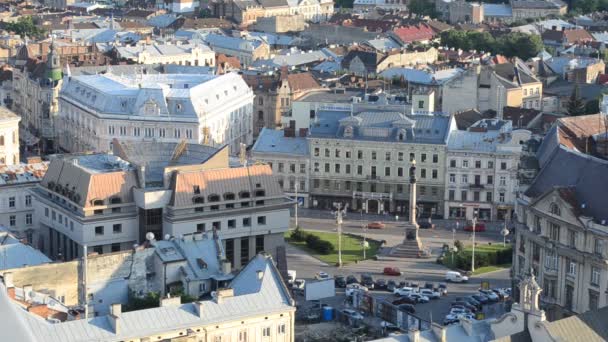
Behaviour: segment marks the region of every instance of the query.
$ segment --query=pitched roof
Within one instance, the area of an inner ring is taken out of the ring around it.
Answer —
[[[264,190],[264,197],[282,197],[284,194],[278,182],[272,173],[272,169],[267,165],[254,165],[250,166],[233,168],[227,168],[189,172],[180,171],[175,173],[172,186],[173,190],[173,195],[171,201],[171,205],[176,206],[192,206],[194,197],[202,197],[206,199],[211,195],[217,195],[221,196],[226,193],[231,193],[237,196],[242,192],[249,192],[252,198],[257,190]],[[198,189],[195,193],[194,187],[197,185]]]
[[[288,82],[292,92],[295,92],[312,89],[319,88],[321,87],[310,72],[303,72],[305,73],[289,74],[287,77]]]
[[[412,25],[400,27],[393,30],[393,32],[402,42],[406,43],[410,43],[416,41],[420,41],[433,39],[435,35],[433,28],[426,24],[422,24],[418,25]]]
[[[608,341],[608,326],[606,323],[606,318],[608,315],[608,307],[604,307],[600,309],[586,312],[582,314],[562,319],[548,323],[544,325],[551,336],[555,340],[568,341],[593,342]]]

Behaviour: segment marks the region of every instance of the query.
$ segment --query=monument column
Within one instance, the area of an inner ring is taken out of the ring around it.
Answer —
[[[417,215],[417,209],[416,205],[417,201],[416,184],[416,161],[412,159],[410,170],[409,168],[410,184],[409,209],[409,229],[406,229],[406,240],[418,240],[418,226],[416,217]]]

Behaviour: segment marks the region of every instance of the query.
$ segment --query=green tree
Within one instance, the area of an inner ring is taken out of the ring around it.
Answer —
[[[502,36],[497,40],[496,49],[496,53],[504,55],[507,57],[518,57],[525,60],[537,55],[543,48],[543,44],[540,36],[517,32],[512,32]]]
[[[44,30],[37,26],[31,16],[22,16],[17,21],[13,22],[6,23],[5,27],[7,31],[11,31],[22,36],[27,35],[33,37],[39,37],[44,34]]]
[[[129,293],[129,297],[127,305],[126,304],[124,312],[146,309],[150,308],[159,307],[160,303],[160,293],[156,292],[148,292],[145,296],[141,298],[137,297],[134,293]]]
[[[579,116],[585,114],[585,104],[584,100],[580,96],[580,92],[579,87],[577,84],[574,88],[569,100],[567,104],[567,112],[569,116]]]
[[[434,2],[427,0],[411,0],[408,5],[409,10],[410,14],[415,14],[419,16],[428,16],[432,18],[437,18],[437,13],[435,9],[435,5]]]
[[[600,112],[599,103],[599,99],[593,99],[585,104],[585,114],[597,114]]]

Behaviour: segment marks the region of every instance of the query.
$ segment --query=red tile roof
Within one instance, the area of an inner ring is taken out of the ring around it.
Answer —
[[[416,41],[420,41],[433,39],[435,35],[435,31],[429,26],[425,24],[418,25],[413,25],[400,27],[393,30],[394,34],[405,43],[410,43]]]

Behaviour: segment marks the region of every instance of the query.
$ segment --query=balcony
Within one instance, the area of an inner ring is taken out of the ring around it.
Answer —
[[[379,176],[375,175],[367,175],[366,178],[368,180],[376,181],[380,181],[382,179]]]
[[[469,188],[472,189],[483,189],[486,187],[482,184],[478,183],[471,183],[473,184],[469,184]]]

